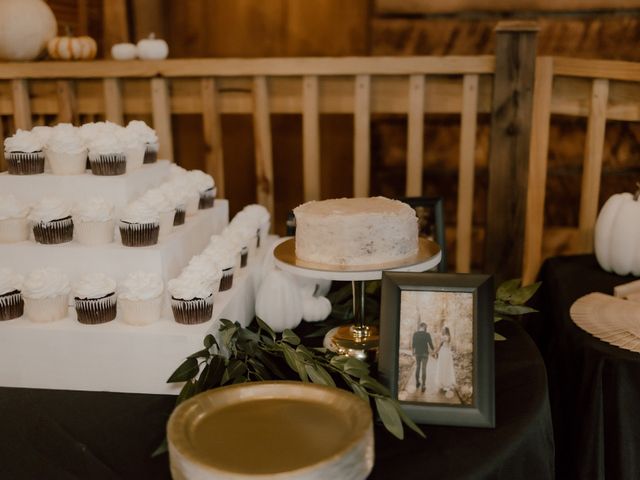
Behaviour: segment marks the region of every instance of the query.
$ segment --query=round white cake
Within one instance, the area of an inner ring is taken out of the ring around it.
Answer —
[[[308,202],[293,209],[296,221],[295,251],[298,258],[305,261],[325,264],[359,266],[400,261],[416,254],[418,250],[418,223],[415,210],[405,203],[383,197],[347,198]]]

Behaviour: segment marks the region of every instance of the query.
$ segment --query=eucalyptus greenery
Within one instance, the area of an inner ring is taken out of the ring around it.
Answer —
[[[370,375],[369,366],[364,362],[357,359],[335,354],[323,348],[308,348],[301,344],[300,338],[291,330],[286,330],[279,336],[265,323],[256,318],[257,331],[242,327],[239,323],[221,319],[220,346],[212,334],[205,336],[203,349],[190,355],[169,378],[168,383],[185,382],[177,401],[178,404],[196,394],[219,386],[274,379],[297,379],[301,381],[348,389],[364,400],[375,405],[378,414],[387,430],[399,439],[404,437],[403,423],[422,437],[424,433],[402,410],[398,402],[391,398],[389,390]]]
[[[525,305],[536,292],[542,283],[538,282],[525,286],[521,286],[521,278],[504,281],[497,289],[494,305],[494,321],[497,322],[506,319],[510,319],[522,315],[537,312],[537,310]],[[505,337],[495,332],[494,339],[500,341],[505,340]]]

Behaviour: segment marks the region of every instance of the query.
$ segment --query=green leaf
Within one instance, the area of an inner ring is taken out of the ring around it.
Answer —
[[[228,364],[227,369],[229,380],[234,380],[242,376],[246,373],[247,369],[245,364],[241,361],[236,359],[230,359]]]
[[[502,334],[494,333],[494,340],[497,341],[505,341],[506,339],[507,338],[501,335]]]
[[[373,280],[375,281],[370,281],[366,283],[365,291],[367,295],[373,295],[377,294],[381,287],[381,281],[379,280]]]
[[[425,434],[419,426],[410,418],[407,415],[402,409],[398,402],[394,400],[392,400],[404,424],[405,424],[412,430],[416,433],[423,438],[427,438]]]
[[[166,437],[165,437],[161,443],[154,451],[151,455],[152,459],[153,458],[157,457],[168,452],[168,445]]]
[[[334,355],[330,360],[330,364],[338,368],[343,369],[344,366],[346,362],[350,357],[349,357],[345,355]]]
[[[237,327],[234,325],[230,326],[220,330],[221,341],[225,347],[230,348],[233,339],[236,335],[237,331]]]
[[[404,438],[404,433],[401,419],[397,409],[392,400],[388,398],[379,397],[375,397],[375,401],[378,413],[386,429],[396,437],[401,440]]]
[[[206,349],[200,350],[188,356],[187,358],[195,358],[193,359],[202,358],[208,358],[211,354],[208,349]]]
[[[520,288],[511,294],[509,301],[512,305],[522,305],[526,303],[536,292],[539,288],[542,282],[537,282],[524,287]]]
[[[205,336],[203,343],[206,349],[210,349],[211,348],[215,345],[217,348],[217,342],[215,338],[212,334],[209,334]]]
[[[199,370],[199,366],[198,362],[196,358],[187,358],[172,374],[167,381],[167,383],[174,383],[187,381],[192,379],[197,375]]]
[[[296,346],[300,344],[300,339],[293,331],[289,329],[285,329],[282,335],[282,341],[283,341],[291,345],[292,345]]]
[[[246,383],[248,379],[247,378],[246,376],[241,376],[237,378],[231,383],[236,384]]]
[[[275,341],[276,337],[276,335],[272,328],[266,323],[258,317],[256,315],[256,321],[260,329],[268,333],[268,334],[271,338],[271,339]]]
[[[328,372],[320,365],[316,364],[306,364],[305,367],[307,373],[312,382],[319,384],[335,387],[335,383]]]
[[[359,397],[363,400],[369,403],[369,397],[367,392],[366,389],[359,384],[352,381],[348,381],[348,383],[353,392]]]
[[[333,305],[341,303],[352,298],[352,287],[351,283],[346,283],[344,286],[337,290],[328,294],[327,297]]]
[[[505,305],[499,304],[501,305],[495,304],[495,312],[500,314],[511,315],[519,315],[537,312],[537,310],[530,307],[525,306],[521,305]]]
[[[225,371],[225,359],[220,355],[213,355],[208,365],[203,370],[198,379],[198,386],[200,391],[202,391],[222,385],[221,379]]]
[[[494,315],[494,323],[496,323],[502,320],[504,320],[504,317],[498,315]]]
[[[190,398],[197,393],[197,388],[196,383],[192,380],[190,380],[185,383],[180,392],[176,401],[176,406],[186,400]]]
[[[350,357],[346,360],[344,364],[343,369],[346,373],[352,376],[360,378],[364,376],[368,376],[369,372],[369,368],[367,364],[355,358]]]
[[[248,364],[252,366],[255,374],[261,378],[261,380],[269,380],[272,378],[269,372],[265,366],[257,359],[252,358],[248,360]]]
[[[503,301],[508,302],[513,294],[518,290],[521,284],[521,278],[516,278],[503,282],[498,288],[496,292],[496,298]]]
[[[234,328],[235,326],[235,324],[229,320],[227,319],[220,319],[221,326],[219,327],[219,331],[222,331],[230,328]]]
[[[285,343],[283,346],[283,352],[287,363],[293,371],[298,373],[298,375],[302,381],[306,383],[308,382],[308,378],[305,367],[303,362],[300,361],[295,351],[292,347]]]
[[[265,367],[269,369],[272,374],[281,379],[286,379],[286,375],[282,371],[271,358],[269,354],[262,351],[258,350],[255,354],[257,358],[261,360]]]
[[[368,376],[365,376],[360,379],[360,384],[366,388],[374,392],[387,397],[391,396],[389,389],[373,378]]]

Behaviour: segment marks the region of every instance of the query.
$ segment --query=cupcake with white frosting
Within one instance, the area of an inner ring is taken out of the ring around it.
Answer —
[[[46,197],[32,207],[29,217],[32,223],[35,241],[42,244],[57,244],[70,242],[73,237],[74,225],[69,204],[65,201],[56,197]]]
[[[250,248],[255,249],[257,232],[254,228],[248,225],[240,224],[236,224],[234,225],[230,225],[223,230],[222,236],[232,243],[240,253],[240,268],[243,268],[247,266]]]
[[[123,128],[119,128],[116,133],[117,136],[123,147],[126,158],[126,170],[128,173],[136,170],[143,165],[144,158],[146,149],[146,145],[136,133],[129,129]]]
[[[23,277],[12,270],[7,268],[0,268],[0,321],[18,318],[23,315],[24,307],[24,303],[21,292],[22,289]]]
[[[117,310],[116,281],[102,273],[89,273],[81,276],[79,280],[74,284],[73,290],[73,294],[77,319],[80,323],[92,325],[105,323],[115,319]]]
[[[28,131],[18,129],[14,135],[4,140],[4,150],[9,174],[20,175],[26,175],[39,174],[44,172],[45,155],[44,154],[44,144],[40,137]]]
[[[53,127],[47,126],[36,126],[31,129],[31,133],[37,136],[40,140],[43,146],[46,148],[48,142],[53,132]]]
[[[39,323],[50,322],[61,319],[67,316],[68,310],[68,297],[70,290],[70,286],[68,278],[64,273],[57,269],[51,268],[45,268],[33,271],[25,278],[22,288],[22,294],[24,301],[24,312],[29,319]]]
[[[89,161],[91,170],[94,175],[108,176],[121,175],[125,173],[127,164],[124,146],[115,134],[103,130],[98,136],[91,140],[89,147]]]
[[[52,173],[59,175],[73,175],[85,173],[87,158],[87,149],[78,131],[80,130],[68,124],[60,124],[53,128],[51,134],[45,147],[45,152],[48,163]]]
[[[259,232],[258,234],[257,247],[260,247],[264,243],[271,227],[271,217],[267,208],[259,204],[252,204],[245,206],[241,212],[243,212],[250,217],[254,219],[258,227]]]
[[[160,220],[158,212],[155,208],[151,207],[143,202],[137,201],[128,205],[124,210],[120,218],[119,228],[123,245],[133,247],[137,247],[155,245],[158,241]]]
[[[133,120],[127,124],[126,129],[135,133],[145,145],[144,164],[156,163],[157,159],[157,155],[159,146],[156,132],[143,121]]]
[[[122,320],[126,323],[139,326],[151,324],[159,319],[161,314],[162,304],[163,283],[161,277],[154,273],[139,272],[130,273],[124,281],[120,283],[119,287],[118,300]]]
[[[197,188],[190,180],[186,174],[182,175],[179,175],[171,179],[169,183],[174,190],[182,192],[186,202],[185,205],[185,213],[187,217],[195,215],[198,211],[198,207],[200,200],[200,195]]]
[[[219,235],[212,235],[210,242],[201,255],[210,257],[219,267],[221,271],[221,279],[219,285],[218,291],[222,292],[231,289],[233,284],[234,271],[239,255],[234,246],[229,243],[225,238]]]
[[[13,243],[27,240],[29,236],[29,221],[27,217],[29,212],[29,208],[20,202],[12,195],[0,196],[0,243]]]
[[[174,204],[163,190],[156,188],[147,191],[143,196],[139,198],[139,201],[158,211],[159,217],[159,240],[165,238],[173,229],[176,211]]]
[[[175,185],[169,182],[164,182],[159,188],[160,192],[171,202],[174,207],[175,211],[173,225],[177,226],[185,224],[187,203],[190,201],[190,193],[184,189],[176,188]]]
[[[200,254],[192,257],[187,266],[183,269],[182,274],[190,275],[201,276],[207,284],[213,285],[213,292],[218,291],[221,278],[221,268],[217,261],[211,256],[204,255]]]
[[[74,229],[74,237],[77,242],[84,245],[101,245],[110,243],[114,240],[115,223],[113,217],[113,205],[99,197],[95,197],[77,203],[74,207],[73,211]]]
[[[183,324],[197,324],[205,322],[211,319],[213,311],[213,294],[215,289],[215,285],[206,279],[207,277],[194,273],[183,273],[180,276],[168,282],[168,290],[171,296],[171,304],[175,322]]]
[[[198,192],[199,196],[199,200],[198,209],[204,209],[213,208],[215,199],[217,193],[217,189],[213,177],[200,170],[192,170],[186,174],[188,179]]]

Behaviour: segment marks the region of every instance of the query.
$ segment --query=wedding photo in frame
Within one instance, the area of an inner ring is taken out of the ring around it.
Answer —
[[[382,283],[379,358],[379,375],[409,417],[418,423],[493,428],[495,424],[494,385],[494,338],[493,307],[494,293],[492,277],[488,275],[428,273],[383,272]]]

